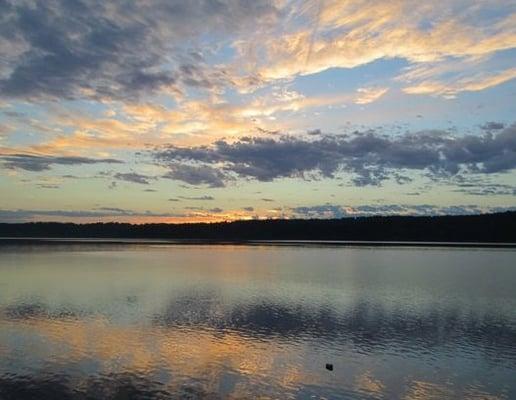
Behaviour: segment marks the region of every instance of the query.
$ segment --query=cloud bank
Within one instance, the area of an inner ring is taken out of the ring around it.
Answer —
[[[99,99],[108,98],[131,100],[162,89],[172,93],[180,91],[180,86],[211,87],[214,81],[224,79],[224,74],[215,72],[208,77],[204,76],[201,66],[203,58],[196,44],[199,37],[208,33],[207,37],[219,39],[224,35],[236,34],[250,26],[262,26],[277,16],[278,11],[272,2],[236,0],[221,1],[205,0],[110,1],[88,0],[81,1],[55,0],[36,2],[25,0],[8,0],[0,2],[0,46],[3,55],[0,64],[0,96],[26,99],[43,98],[69,99],[86,97]]]
[[[515,211],[516,207],[484,207],[476,205],[467,205],[439,206],[427,204],[414,205],[406,204],[365,205],[359,206],[347,206],[335,205],[327,203],[322,205],[294,207],[290,209],[293,218],[344,218],[349,217],[402,215],[423,216],[454,215],[466,215],[479,214],[489,212],[496,212]]]
[[[165,177],[195,184],[206,184],[217,188],[238,177],[267,182],[282,178],[296,178],[313,179],[318,177],[331,178],[342,172],[351,174],[356,186],[379,185],[385,180],[393,178],[401,183],[410,179],[405,173],[412,171],[421,172],[436,180],[461,174],[485,174],[502,173],[516,168],[516,124],[491,132],[487,132],[482,135],[452,135],[446,131],[434,130],[396,135],[385,135],[372,130],[346,135],[291,136],[282,134],[275,137],[244,137],[232,143],[222,139],[209,146],[180,147],[171,145],[154,150],[153,156],[158,163],[170,169]]]
[[[74,156],[45,156],[26,154],[15,154],[1,155],[0,153],[0,162],[3,167],[9,169],[19,169],[36,172],[48,170],[54,165],[64,165],[69,166],[85,164],[107,163],[112,164],[121,164],[124,162],[119,160],[110,158],[97,159],[93,158]]]

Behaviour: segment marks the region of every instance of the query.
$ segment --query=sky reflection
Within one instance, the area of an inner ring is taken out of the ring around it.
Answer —
[[[0,395],[9,398],[185,398],[246,398],[260,396],[275,398],[431,398],[510,399],[516,389],[511,379],[516,369],[516,322],[513,311],[516,300],[503,286],[516,280],[511,266],[512,251],[495,251],[423,250],[317,249],[220,248],[213,246],[208,257],[193,248],[118,250],[83,252],[42,252],[31,254],[4,253],[0,263]],[[496,260],[491,270],[497,274],[498,290],[487,292],[494,282],[480,284],[475,292],[458,272],[466,266],[468,274],[479,274],[486,256]],[[447,253],[450,263],[434,268],[441,280],[422,282],[427,273],[421,265],[413,265],[410,273],[402,266],[409,256],[437,260]],[[381,268],[389,268],[392,280],[377,281],[373,278],[379,259],[387,260]],[[457,292],[446,298],[437,296],[444,288],[457,284]],[[312,268],[316,257],[319,280],[304,272]],[[402,288],[408,281],[414,284],[410,295]],[[334,372],[325,371],[325,362],[334,363]],[[252,265],[261,262],[261,270]]]

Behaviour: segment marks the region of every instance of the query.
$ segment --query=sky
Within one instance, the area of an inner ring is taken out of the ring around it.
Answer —
[[[152,0],[113,1],[93,0],[0,0],[0,222],[52,221],[205,222],[265,218],[337,218],[362,215],[432,215],[495,212],[516,208],[516,0],[383,1],[369,0]]]

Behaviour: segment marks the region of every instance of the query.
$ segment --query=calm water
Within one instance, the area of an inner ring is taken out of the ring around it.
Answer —
[[[363,248],[236,246],[122,246],[70,245],[29,247],[0,247],[0,399],[78,399],[229,398],[424,399],[516,399],[516,252],[512,250],[396,248]],[[326,362],[334,364],[334,371],[325,370]]]

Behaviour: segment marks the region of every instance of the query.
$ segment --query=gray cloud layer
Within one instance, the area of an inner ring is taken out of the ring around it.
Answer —
[[[208,195],[204,195],[202,196],[191,197],[187,196],[178,196],[182,199],[186,200],[203,201],[209,201],[214,200],[214,197]]]
[[[0,161],[5,168],[10,169],[20,169],[37,172],[50,169],[52,165],[58,164],[59,165],[69,165],[92,164],[101,163],[120,164],[124,162],[118,160],[109,158],[101,159],[97,159],[85,157],[69,156],[40,156],[25,154],[14,154],[8,155],[0,156]]]
[[[222,187],[225,185],[224,180],[230,179],[227,175],[215,168],[205,165],[192,165],[170,162],[166,164],[169,170],[162,178],[182,181],[192,185],[208,184],[211,187]]]
[[[489,207],[485,208],[477,205],[438,206],[425,204],[417,205],[397,204],[377,205],[345,206],[329,204],[323,204],[324,205],[294,207],[290,209],[294,216],[300,218],[340,218],[362,216],[387,215],[424,215],[428,216],[445,215],[462,215],[479,214],[487,212],[498,212],[511,211],[516,209],[516,207]]]
[[[222,140],[215,142],[212,146],[180,147],[171,145],[154,151],[154,159],[171,170],[166,177],[194,184],[206,184],[217,187],[236,177],[255,179],[261,181],[271,181],[278,178],[301,177],[308,179],[315,176],[332,177],[341,171],[353,174],[353,182],[359,186],[380,184],[384,180],[392,178],[401,183],[409,180],[403,173],[410,170],[424,172],[433,179],[454,176],[460,173],[477,173],[488,174],[508,171],[516,167],[516,123],[494,133],[486,132],[482,135],[451,136],[449,132],[435,130],[391,136],[384,135],[372,130],[351,135],[319,135],[315,137],[297,137],[282,135],[274,138],[247,137],[233,143]]]
[[[25,222],[39,220],[43,217],[54,217],[61,220],[66,219],[72,221],[77,218],[100,218],[133,217],[181,217],[185,216],[184,214],[164,213],[156,213],[149,211],[142,212],[112,207],[103,207],[92,210],[32,210],[24,209],[10,210],[0,209],[0,222]]]
[[[155,178],[133,172],[129,172],[131,173],[117,173],[113,175],[115,179],[133,183],[141,184],[145,184],[145,185],[149,184],[149,181]]]
[[[381,205],[343,206],[326,203],[322,205],[302,206],[283,209],[289,212],[296,218],[341,218],[361,216],[386,215],[464,215],[491,212],[515,211],[516,207],[484,207],[473,205],[439,206],[425,204],[417,205],[397,204]],[[10,210],[0,209],[0,222],[27,222],[45,219],[74,221],[78,218],[91,218],[100,220],[107,218],[114,219],[124,217],[185,217],[189,214],[175,213],[156,213],[149,211],[141,212],[113,207],[103,207],[92,210],[34,210],[24,209]],[[217,214],[225,211],[218,206],[209,210],[209,212]],[[202,207],[184,207],[188,210],[198,211],[206,210]],[[252,211],[252,207],[246,207],[245,210]]]
[[[243,0],[164,0],[148,1],[52,0],[35,2],[26,0],[0,0],[0,7],[0,95],[8,97],[31,98],[45,97],[64,98],[89,97],[134,99],[145,93],[166,87],[174,89],[179,82],[189,86],[209,87],[214,84],[211,80],[223,79],[223,76],[206,77],[200,67],[202,57],[195,48],[196,38],[209,32],[208,37],[216,38],[218,33],[226,31],[236,32],[274,17],[278,12],[271,2],[264,0],[251,1]]]

